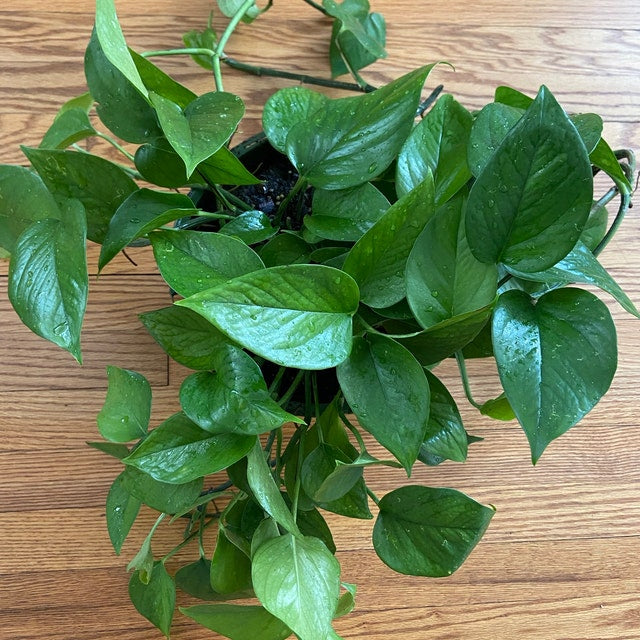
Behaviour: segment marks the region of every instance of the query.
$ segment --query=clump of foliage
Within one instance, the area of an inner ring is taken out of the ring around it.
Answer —
[[[420,106],[424,83],[435,65],[423,66],[372,92],[334,100],[303,87],[281,89],[263,107],[264,147],[290,166],[291,186],[268,212],[242,196],[261,182],[228,146],[245,110],[241,98],[222,90],[221,64],[243,65],[224,56],[224,44],[240,20],[260,14],[254,2],[218,2],[232,20],[219,39],[211,27],[184,37],[188,49],[153,54],[188,53],[214,72],[216,91],[197,96],[126,45],[110,0],[99,0],[95,28],[84,59],[89,93],[65,104],[39,147],[23,149],[32,167],[0,167],[0,245],[11,254],[9,297],[25,325],[80,358],[80,329],[88,292],[86,238],[101,244],[100,270],[131,243],[148,239],[162,276],[176,296],[174,304],[143,314],[140,319],[167,354],[193,371],[179,389],[182,410],[150,430],[151,386],[134,370],[109,367],[107,399],[97,418],[103,442],[92,444],[124,463],[106,498],[109,535],[118,554],[143,504],[160,514],[131,563],[130,595],[135,607],[168,637],[178,589],[206,602],[181,610],[202,625],[232,639],[337,638],[332,621],[354,608],[355,586],[342,581],[335,546],[322,512],[364,519],[374,518],[373,545],[381,560],[400,573],[446,577],[459,567],[487,529],[494,510],[453,489],[406,485],[378,498],[367,484],[365,472],[369,466],[398,467],[410,474],[414,466],[464,461],[475,438],[465,430],[454,398],[437,376],[437,363],[455,357],[467,392],[466,358],[495,358],[502,388],[483,404],[467,398],[485,416],[518,421],[528,438],[534,464],[550,442],[576,424],[607,391],[617,366],[616,336],[611,314],[598,296],[573,284],[592,284],[614,297],[632,315],[639,311],[597,260],[630,205],[634,159],[630,151],[614,153],[601,136],[602,120],[595,114],[567,115],[546,86],[533,98],[506,87],[497,88],[494,101],[473,114],[446,93],[425,114]],[[321,9],[335,19],[330,47],[333,75],[352,72],[358,87],[369,90],[358,71],[384,53],[384,21],[363,2],[325,0]],[[152,551],[153,533],[165,519],[186,524],[181,542],[162,557]],[[131,162],[123,166],[83,151],[75,143],[89,136],[103,136]],[[169,575],[166,562],[186,546],[194,547],[194,560]],[[606,173],[613,185],[600,199],[594,199],[594,174]],[[365,432],[389,453],[380,459],[371,454]],[[87,114],[93,107],[110,134],[99,132]],[[621,203],[610,225],[606,205],[617,196]],[[204,535],[209,526],[218,529],[213,552]],[[138,146],[132,156],[113,136]]]

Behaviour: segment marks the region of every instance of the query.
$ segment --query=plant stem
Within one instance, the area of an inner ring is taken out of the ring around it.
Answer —
[[[324,435],[321,428],[318,424],[318,418],[321,414],[320,407],[317,376],[315,370],[312,374],[312,386],[314,403],[315,413],[315,420],[316,428],[318,435],[319,442],[322,444],[324,441]]]
[[[437,86],[423,102],[421,102],[417,110],[417,116],[422,117],[426,111],[436,100],[442,91],[445,86],[441,84]]]
[[[461,351],[457,351],[455,355],[462,381],[466,397],[470,404],[480,411],[481,405],[476,402],[473,398],[472,395],[464,357]]]
[[[237,207],[243,211],[249,211],[253,209],[252,207],[231,192],[217,185],[217,192],[222,195],[230,202],[237,206]]]
[[[356,427],[352,424],[346,416],[342,408],[343,407],[338,407],[338,412],[341,419],[344,424],[354,436],[360,448],[361,453],[366,453],[366,447],[363,439]]]
[[[340,43],[339,38],[335,38],[335,44],[349,72],[356,81],[361,90],[366,91],[366,87],[370,86],[360,75],[356,69],[351,65],[348,57],[343,52]]]
[[[286,404],[291,398],[295,392],[302,380],[304,376],[304,370],[299,370],[291,385],[287,390],[282,396],[278,402],[279,406],[285,406]]]
[[[214,522],[218,520],[217,516],[213,516],[208,520],[199,526],[198,530],[192,533],[188,536],[180,543],[159,560],[164,563],[174,555],[186,546],[194,539],[200,537],[203,531],[207,528]]]
[[[631,194],[627,192],[620,192],[620,203],[615,219],[607,231],[604,237],[593,251],[594,256],[598,256],[603,251],[617,231],[624,218],[626,213],[630,207],[631,203]]]
[[[367,487],[366,486],[366,490],[368,495],[373,501],[378,507],[380,503],[380,499],[378,499],[376,495]]]
[[[180,55],[202,55],[212,57],[216,54],[213,50],[206,48],[179,48],[181,49],[161,50],[154,50],[141,53],[140,55],[145,58],[152,57],[156,57]]]
[[[117,141],[107,134],[97,131],[96,132],[96,136],[106,141],[110,144],[120,152],[132,162],[135,162],[134,156],[121,146]]]
[[[281,366],[275,376],[268,389],[268,393],[273,396],[278,390],[283,376],[288,368]]]
[[[320,5],[312,0],[302,0],[306,3],[323,14],[327,16],[329,16],[328,12]]]
[[[299,176],[295,184],[279,206],[273,221],[276,226],[280,226],[285,212],[290,203],[297,195],[300,191],[305,189],[307,185],[307,180],[301,176]]]
[[[299,438],[298,453],[298,457],[296,469],[296,477],[292,499],[292,515],[295,523],[297,520],[298,504],[301,485],[301,471],[304,458],[304,441],[306,433],[306,425],[301,425],[303,426],[297,430],[300,434]]]
[[[220,60],[230,67],[257,76],[278,77],[288,79],[295,80],[304,84],[308,84],[350,91],[364,92],[368,93],[373,91],[377,88],[367,83],[361,85],[354,83],[339,81],[327,78],[323,78],[266,67],[253,65],[243,62],[227,56],[223,56]]]

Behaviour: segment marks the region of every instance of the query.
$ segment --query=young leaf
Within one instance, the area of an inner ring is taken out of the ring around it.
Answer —
[[[106,505],[106,512],[107,528],[111,542],[117,554],[119,555],[123,544],[138,514],[141,504],[139,500],[133,496],[123,487],[122,474],[116,478],[111,487],[107,496]]]
[[[407,300],[417,321],[426,329],[441,322],[481,308],[492,302],[496,295],[498,275],[497,267],[493,264],[484,264],[476,260],[470,250],[465,233],[464,214],[466,199],[460,195],[438,209],[417,239],[407,260],[406,275]]]
[[[482,404],[480,411],[482,415],[486,415],[495,419],[505,421],[515,420],[516,416],[505,394],[501,393],[497,398],[488,400]]]
[[[232,18],[241,8],[243,4],[243,0],[216,0],[218,6],[221,12],[227,17]],[[262,11],[254,4],[249,7],[242,17],[243,22],[250,23],[258,17]]]
[[[472,252],[480,262],[495,263],[500,262],[523,271],[538,271],[548,268],[566,256],[576,243],[588,218],[593,196],[593,182],[591,166],[584,144],[574,126],[546,87],[542,87],[536,99],[519,122],[512,128],[496,152],[487,163],[471,189],[467,206],[466,225],[468,242]]]
[[[446,94],[439,99],[435,105],[412,131],[399,153],[396,172],[396,188],[400,196],[406,194],[422,182],[429,173],[433,174],[435,185],[435,197],[436,205],[443,204],[459,191],[472,176],[467,161],[467,146],[473,121],[472,115],[450,95]]]
[[[617,366],[616,332],[609,311],[603,303],[590,293],[579,289],[565,288],[547,293],[535,302],[524,292],[513,290],[506,292],[499,298],[493,317],[492,336],[496,360],[501,381],[507,397],[530,443],[533,463],[537,461],[548,444],[578,422],[598,401],[608,389]]]
[[[22,147],[23,151],[50,191],[58,199],[77,199],[84,205],[87,219],[87,237],[94,242],[102,243],[105,239],[110,220],[118,208],[126,198],[138,189],[136,183],[118,166],[100,157],[89,154],[65,150],[33,149]]]
[[[341,595],[336,609],[335,618],[338,618],[348,614],[355,608],[356,585],[343,582],[340,584],[345,588],[346,592]]]
[[[82,359],[80,347],[80,332],[86,306],[88,290],[88,277],[86,253],[86,219],[84,209],[77,200],[68,200],[60,212],[60,219],[37,220],[23,232],[14,245],[9,270],[8,296],[16,312],[24,324],[36,334],[69,351],[79,363]]]
[[[274,479],[270,469],[265,459],[263,451],[258,441],[248,454],[247,479],[253,495],[262,508],[280,525],[294,535],[300,536],[300,531]]]
[[[201,316],[187,308],[174,305],[141,314],[139,318],[153,337],[168,355],[181,364],[191,369],[206,371],[213,369],[218,349],[224,345],[228,344],[228,339],[209,322]]]
[[[183,614],[194,620],[199,624],[231,640],[284,640],[291,635],[291,630],[280,620],[260,606],[252,605],[222,604],[214,605],[197,605],[179,609]]]
[[[624,309],[636,317],[640,317],[640,313],[633,303],[593,254],[580,240],[571,252],[561,261],[551,268],[541,272],[528,273],[510,269],[509,272],[519,278],[542,283],[550,289],[574,283],[591,284],[596,286],[610,294],[617,300]]]
[[[218,40],[217,35],[211,24],[212,15],[210,13],[209,25],[201,31],[193,30],[188,32],[183,35],[183,41],[186,48],[204,49],[215,50]],[[212,57],[202,54],[190,55],[194,61],[201,66],[209,71],[213,71],[213,62]]]
[[[232,433],[254,435],[269,432],[288,422],[302,422],[299,418],[283,410],[271,397],[259,366],[248,354],[238,347],[229,344],[219,345],[213,358],[215,372],[201,372],[193,374],[185,379],[180,389],[180,401],[184,411],[197,425],[211,433]]]
[[[344,271],[350,274],[358,284],[362,302],[375,308],[389,307],[403,299],[406,294],[405,269],[412,247],[424,227],[435,211],[433,178],[429,175],[423,182],[389,208],[386,212],[358,241],[349,252],[344,264]]]
[[[233,340],[257,354],[281,365],[307,369],[319,369],[333,367],[347,357],[351,346],[352,317],[357,309],[359,296],[356,284],[348,275],[332,268],[319,265],[291,265],[260,270],[239,277],[175,303],[192,309],[205,317]]]
[[[222,594],[233,594],[251,588],[251,563],[249,559],[240,549],[230,542],[225,533],[224,528],[220,526],[213,556],[210,567],[210,583],[215,592]]]
[[[142,438],[147,434],[151,412],[152,395],[151,388],[145,377],[136,372],[112,366],[107,366],[108,386],[105,402],[97,418],[98,427],[101,434],[104,438],[112,442],[123,443]]]
[[[122,202],[111,219],[100,254],[99,265],[100,270],[132,241],[156,229],[169,222],[198,213],[190,199],[184,194],[158,192],[144,188],[134,192]]]
[[[360,96],[331,100],[310,119],[300,122],[290,130],[286,142],[286,153],[303,178],[316,188],[341,189],[364,183],[381,174],[391,163],[411,130],[423,85],[434,64],[420,68],[371,93]]]
[[[150,93],[151,100],[156,110],[160,124],[166,138],[185,163],[187,175],[191,175],[200,163],[216,153],[233,133],[244,114],[244,106],[240,98],[232,94],[224,92],[211,92],[199,96],[184,109],[174,102],[157,93]]]
[[[223,470],[247,454],[256,440],[253,436],[229,434],[214,435],[199,428],[181,412],[168,419],[152,431],[149,435],[123,462],[137,468],[158,481],[175,484],[184,484],[209,474]]]
[[[429,385],[423,369],[409,351],[390,338],[375,333],[362,338],[354,338],[352,353],[348,359],[337,367],[337,376],[346,399],[364,429],[370,433],[399,460],[408,473],[416,459],[425,435],[429,413]]]
[[[267,542],[258,549],[253,558],[252,575],[255,592],[265,609],[281,620],[302,640],[315,640],[332,635],[332,620],[338,603],[340,587],[340,566],[336,559],[319,539],[311,537],[295,537],[289,533]]]
[[[157,562],[154,567],[148,584],[144,584],[140,579],[138,572],[132,574],[129,584],[129,594],[132,602],[139,613],[151,622],[155,626],[168,638],[175,607],[176,593],[174,581],[167,572],[162,562]]]
[[[371,183],[367,182],[361,185],[346,190],[333,190],[315,189],[313,196],[312,215],[305,217],[305,226],[312,232],[322,238],[338,241],[354,242],[358,240],[377,222],[390,207],[389,200]]]
[[[0,246],[11,253],[19,237],[34,221],[48,219],[59,219],[61,214],[55,200],[39,176],[24,167],[8,165],[0,165]]]
[[[379,503],[380,513],[374,526],[373,542],[376,552],[383,562],[399,573],[433,577],[440,577],[449,575],[458,569],[484,534],[494,513],[494,509],[481,505],[464,494],[451,489],[440,489],[413,485],[399,488],[385,495]]]
[[[261,211],[256,210],[245,211],[226,224],[220,229],[220,233],[227,235],[236,237],[247,245],[256,244],[268,239],[276,234],[277,229],[271,225],[271,221],[267,215]]]
[[[219,233],[179,230],[163,230],[153,232],[150,236],[156,261],[163,277],[172,288],[182,296],[187,297],[225,282],[235,277],[264,268],[263,262],[255,252],[240,240]]]

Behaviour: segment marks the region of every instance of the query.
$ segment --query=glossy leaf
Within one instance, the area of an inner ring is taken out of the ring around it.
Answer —
[[[591,293],[578,289],[567,288],[549,292],[534,302],[526,293],[519,291],[508,291],[500,297],[494,313],[492,331],[494,350],[502,385],[509,401],[530,443],[533,463],[537,461],[548,444],[578,422],[598,401],[608,389],[616,369],[617,356],[615,327],[606,306]]]
[[[212,357],[215,372],[201,372],[193,374],[185,379],[180,389],[180,401],[184,411],[197,425],[211,433],[232,433],[254,435],[268,432],[278,428],[288,422],[302,422],[299,418],[284,411],[271,397],[259,366],[248,354],[236,346],[225,344],[218,347]]]
[[[322,238],[338,241],[357,241],[377,222],[390,207],[389,200],[371,183],[367,182],[361,185],[343,190],[331,190],[315,189],[313,196],[312,215],[305,217],[305,226],[311,231]]]
[[[600,204],[594,202],[591,211],[580,238],[580,242],[584,243],[590,251],[594,251],[606,234],[608,227],[608,212],[606,207]]]
[[[383,562],[399,573],[433,577],[447,576],[454,572],[464,561],[484,534],[494,513],[494,509],[481,505],[464,494],[452,489],[440,489],[413,485],[393,490],[382,498],[379,505],[380,513],[374,527],[373,538],[374,549]]]
[[[516,416],[505,394],[503,393],[495,399],[491,399],[483,403],[480,409],[481,414],[486,415],[498,420],[507,421],[514,420]]]
[[[290,534],[286,534],[263,544],[256,552],[253,559],[252,575],[255,592],[265,609],[281,620],[302,640],[318,640],[330,637],[333,632],[331,624],[338,603],[340,587],[340,567],[336,559],[319,539],[312,537],[296,537]]]
[[[80,332],[86,306],[88,290],[88,278],[86,252],[86,217],[82,205],[76,201],[68,201],[60,212],[61,220],[49,219],[35,221],[18,239],[13,249],[9,270],[8,295],[12,305],[23,323],[36,334],[69,351],[77,361],[81,363]]]
[[[175,189],[189,183],[184,162],[164,137],[159,137],[138,147],[134,157],[135,166],[144,179],[158,186]]]
[[[331,100],[309,120],[302,121],[292,128],[286,139],[286,153],[303,178],[316,188],[341,189],[362,184],[381,174],[392,161],[411,130],[423,85],[428,74],[434,65],[426,65],[371,93],[360,96]]]
[[[11,253],[19,236],[35,221],[47,219],[59,219],[61,214],[55,200],[39,176],[28,169],[24,167],[9,165],[0,165],[0,246]]]
[[[192,175],[198,164],[213,155],[232,135],[244,113],[244,106],[240,98],[232,94],[223,92],[211,92],[199,96],[183,110],[178,104],[156,93],[151,93],[151,99],[157,113],[160,124],[166,138],[185,163],[187,175]]]
[[[168,638],[175,607],[176,594],[174,581],[167,572],[162,562],[157,562],[154,567],[148,584],[144,584],[140,579],[138,571],[132,574],[129,584],[129,595],[132,602],[139,613],[146,618]]]
[[[112,485],[107,496],[106,505],[106,514],[107,528],[111,542],[116,552],[119,556],[123,544],[138,514],[141,504],[139,500],[133,496],[124,488],[121,474],[115,480]]]
[[[228,339],[209,322],[201,316],[187,308],[174,305],[141,314],[139,318],[153,337],[168,355],[181,364],[191,369],[207,371],[214,368],[214,364],[217,360],[216,354],[219,348],[228,343]]]
[[[293,265],[284,267],[274,267],[250,273],[176,303],[188,307],[201,314],[232,339],[251,351],[281,365],[307,369],[319,369],[333,367],[347,357],[351,346],[351,316],[355,313],[358,303],[358,291],[355,282],[347,275],[335,269],[319,265]]]
[[[204,176],[209,183],[232,185],[246,185],[259,184],[261,181],[248,171],[239,159],[226,146],[222,146],[217,152],[198,165],[197,172]]]
[[[139,189],[136,183],[118,166],[100,157],[88,154],[64,150],[33,149],[22,147],[23,151],[50,191],[58,200],[76,199],[84,205],[87,219],[87,235],[90,240],[100,243],[104,241],[110,221],[116,211],[126,198]]]
[[[640,313],[634,304],[592,253],[582,242],[578,242],[573,250],[561,261],[549,269],[541,272],[533,273],[520,272],[515,270],[508,270],[514,275],[523,279],[541,283],[550,289],[564,286],[572,283],[589,284],[594,285],[612,295],[624,309],[636,317],[640,317]]]
[[[235,237],[248,245],[259,243],[264,241],[270,238],[276,234],[277,229],[271,225],[271,221],[268,216],[261,211],[255,210],[243,212],[226,224],[220,229],[220,233]]]
[[[150,384],[143,375],[133,371],[112,366],[107,366],[108,386],[105,402],[97,418],[98,427],[102,436],[109,441],[123,443],[142,438],[147,434],[151,411],[152,394]]]
[[[126,444],[98,441],[87,442],[87,445],[110,456],[120,460],[127,456],[129,453],[129,448]]]
[[[472,176],[467,161],[467,146],[473,121],[472,115],[450,95],[443,95],[412,131],[399,153],[396,172],[396,188],[400,196],[406,194],[419,184],[431,173],[434,177],[436,205],[443,204],[459,191]]]
[[[510,131],[498,149],[485,166],[470,191],[466,217],[467,236],[471,250],[478,260],[489,263],[501,262],[523,271],[537,271],[548,268],[566,256],[578,240],[589,214],[593,193],[593,183],[591,165],[582,140],[562,109],[547,89],[542,87],[535,101],[522,118]]]
[[[259,254],[264,263],[268,267],[304,263],[308,263],[311,250],[311,246],[298,235],[293,232],[284,232],[275,236],[260,248]]]
[[[214,605],[196,605],[180,609],[181,612],[201,625],[231,640],[284,640],[291,635],[291,630],[280,620],[260,606],[252,605],[222,604]]]
[[[599,115],[591,113],[585,113],[583,114],[575,114],[570,117],[571,122],[574,124],[584,143],[588,153],[590,153],[595,149],[601,138],[603,127],[603,123],[602,119]]]
[[[230,434],[212,434],[203,430],[179,412],[151,431],[147,438],[122,462],[137,468],[160,482],[175,484],[185,484],[206,475],[223,470],[247,454],[256,440],[253,436]]]
[[[156,262],[164,279],[181,296],[187,297],[225,282],[233,278],[264,268],[263,262],[255,252],[238,239],[220,233],[180,230],[160,230],[150,234]]]
[[[519,91],[513,88],[505,86],[498,86],[495,91],[495,102],[507,105],[516,108],[526,110],[533,103],[534,99]]]
[[[428,328],[446,320],[477,310],[491,303],[496,296],[498,273],[496,265],[478,262],[470,251],[465,232],[464,216],[465,198],[458,196],[440,208],[427,224],[413,246],[407,262],[406,275],[407,299],[415,317],[422,327]]]
[[[629,193],[632,191],[632,187],[627,177],[623,171],[612,149],[604,139],[600,139],[597,145],[590,154],[590,159],[593,164],[601,169],[611,177],[619,188],[624,192]]]
[[[262,120],[263,129],[271,145],[282,153],[286,153],[286,142],[289,131],[296,125],[307,120],[327,104],[328,99],[325,95],[303,87],[289,87],[280,90],[273,94],[264,105]]]
[[[84,106],[67,107],[63,106],[56,116],[54,121],[45,134],[40,142],[39,147],[45,149],[63,149],[79,141],[96,134],[96,132],[88,116],[88,109]],[[89,109],[93,101],[89,94],[84,94],[89,96]],[[77,98],[68,101],[78,105]]]
[[[175,574],[175,581],[177,588],[190,595],[201,600],[216,600],[221,596],[212,589],[210,582],[210,569],[211,561],[204,558],[199,558],[198,560],[190,564],[182,566]]]
[[[413,245],[428,221],[435,214],[433,177],[427,177],[421,184],[390,207],[386,213],[361,237],[348,254],[343,267],[358,283],[362,302],[374,308],[388,307],[402,300],[406,294],[405,268]]]
[[[372,334],[364,338],[355,338],[351,354],[347,360],[337,367],[337,376],[346,399],[362,427],[370,433],[399,460],[408,473],[416,459],[425,435],[429,413],[429,385],[423,369],[409,351],[393,340],[382,335]]]
[[[188,196],[181,194],[159,192],[144,188],[133,192],[118,208],[110,221],[100,254],[99,267],[101,269],[132,241],[172,221],[198,213]]]
[[[232,594],[242,591],[251,587],[251,563],[248,557],[237,547],[229,541],[222,527],[220,527],[216,541],[216,545],[210,567],[210,580],[212,588],[219,594]]]

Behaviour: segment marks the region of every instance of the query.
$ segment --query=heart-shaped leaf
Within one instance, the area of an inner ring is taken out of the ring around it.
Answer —
[[[376,552],[383,562],[399,573],[434,577],[449,576],[460,566],[482,537],[494,513],[494,509],[481,505],[459,491],[419,486],[405,486],[386,494],[379,503],[380,513],[373,530],[373,542]]]
[[[257,210],[243,212],[226,224],[220,229],[220,233],[237,238],[248,245],[257,244],[272,237],[277,233],[277,229],[271,225],[271,221],[267,215],[261,211]]]
[[[184,162],[189,176],[194,172],[198,164],[216,153],[234,132],[244,113],[244,106],[240,98],[232,94],[224,92],[210,92],[200,96],[183,109],[173,101],[157,93],[150,93],[152,102],[156,110],[160,124],[166,138]]]
[[[254,251],[238,239],[218,233],[180,230],[162,230],[153,232],[150,236],[156,261],[163,277],[176,292],[186,297],[220,284],[235,277],[264,268],[262,261]]]
[[[174,582],[162,562],[157,562],[154,566],[147,583],[142,582],[140,572],[132,573],[129,584],[129,595],[131,600],[138,612],[152,623],[169,639],[170,629],[175,607],[176,591]]]
[[[39,147],[47,149],[62,149],[87,137],[95,135],[96,131],[89,119],[88,113],[93,105],[93,99],[89,92],[68,101],[61,107],[52,124],[43,137]]]
[[[530,443],[533,463],[537,461],[548,444],[578,422],[583,416],[591,410],[608,389],[617,366],[617,353],[615,328],[607,307],[591,293],[578,289],[566,288],[547,293],[535,302],[525,292],[513,290],[505,293],[499,298],[493,317],[492,334],[495,355],[501,381],[507,397]]]
[[[70,352],[81,363],[80,335],[88,294],[88,275],[86,253],[86,218],[84,208],[77,200],[68,200],[59,214],[61,219],[48,219],[36,221],[23,232],[13,248],[9,271],[8,296],[16,312],[24,324],[37,334]]]
[[[425,435],[429,413],[429,385],[423,369],[409,351],[390,338],[381,335],[373,334],[362,338],[355,338],[352,351],[348,359],[337,367],[337,376],[346,399],[362,427],[370,433],[398,459],[408,473],[416,459]]]
[[[319,265],[291,265],[260,270],[236,278],[216,287],[199,293],[176,303],[194,310],[206,318],[232,339],[251,351],[283,366],[307,369],[320,369],[332,367],[341,362],[348,356],[351,347],[352,317],[357,309],[359,300],[357,284],[348,275],[336,269]]]
[[[523,271],[539,271],[550,267],[568,254],[579,238],[591,208],[593,193],[592,169],[585,147],[576,129],[546,87],[542,87],[536,99],[516,125],[512,128],[479,175],[470,192],[466,217],[467,236],[471,250],[479,261],[491,263],[500,262]]]
[[[215,548],[210,567],[210,583],[215,592],[222,594],[232,594],[251,589],[251,564],[248,556],[231,542],[225,532],[224,526],[220,523]]]
[[[119,555],[123,544],[140,510],[141,502],[133,496],[124,488],[121,474],[115,480],[112,485],[107,496],[106,505],[106,519],[109,536],[115,551]]]

